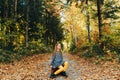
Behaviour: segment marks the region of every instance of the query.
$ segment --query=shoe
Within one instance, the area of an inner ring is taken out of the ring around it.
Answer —
[[[50,77],[50,78],[54,79],[52,78],[56,78],[56,75],[55,74],[51,74]]]
[[[61,75],[67,77],[69,76],[65,73],[67,72],[62,72]]]

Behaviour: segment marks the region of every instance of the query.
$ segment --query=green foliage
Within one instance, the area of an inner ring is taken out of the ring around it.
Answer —
[[[76,7],[79,8],[83,13],[83,14],[88,16],[87,12],[89,12],[89,20],[85,22],[87,24],[89,21],[90,31],[90,36],[92,41],[89,43],[85,41],[87,40],[82,37],[86,38],[87,35],[83,35],[76,38],[81,41],[77,41],[77,42],[78,45],[76,47],[74,42],[73,44],[71,40],[70,51],[73,53],[81,53],[79,54],[85,57],[95,57],[101,60],[107,60],[112,61],[112,59],[117,58],[119,58],[120,61],[120,37],[120,30],[117,26],[117,29],[115,29],[117,25],[119,26],[118,22],[119,24],[120,12],[120,8],[118,0],[96,0],[98,1],[91,0],[83,0],[81,1],[86,1],[81,4],[80,3],[80,7]],[[67,3],[72,5],[70,6],[73,7],[76,2],[73,0],[67,0]],[[88,1],[88,6],[85,2],[86,2]],[[83,23],[79,23],[80,26]],[[69,12],[67,13],[71,13],[73,12]],[[72,4],[74,1],[75,3]],[[80,33],[80,30],[76,30],[79,31]],[[74,15],[70,16],[73,17],[73,16]],[[82,31],[85,32],[85,31],[86,30]],[[79,21],[80,22],[83,20]],[[95,22],[98,21],[97,23]],[[81,14],[80,12],[79,14]],[[81,18],[80,16],[79,18]]]
[[[64,16],[68,19],[72,19],[70,21],[70,26],[66,23],[65,27],[63,29],[63,25],[60,20],[60,12],[58,12],[62,9],[60,8],[61,4],[59,5],[60,2],[58,0],[57,2],[53,0],[18,0],[1,0],[0,7],[0,16],[1,14],[0,21],[0,62],[11,62],[15,59],[19,60],[24,56],[33,55],[33,54],[49,52],[52,51],[53,46],[56,42],[61,41],[63,40],[65,35],[70,33],[69,31],[74,32],[65,39],[69,39],[67,43],[70,43],[70,50],[72,53],[81,52],[80,54],[83,56],[88,57],[96,57],[105,60],[105,55],[109,55],[109,54],[118,56],[120,62],[120,37],[119,39],[120,33],[120,29],[118,28],[115,29],[113,25],[111,25],[111,33],[104,33],[106,32],[102,31],[99,33],[103,35],[101,39],[94,40],[92,36],[91,37],[91,43],[85,42],[87,41],[86,34],[83,35],[83,31],[85,33],[86,31],[84,27],[86,25],[81,25],[81,24],[88,23],[91,28],[90,29],[90,34],[96,30],[94,38],[98,38],[97,35],[96,25],[97,25],[96,20],[98,16],[97,12],[96,1],[92,0],[82,0],[83,2],[78,6],[82,6],[78,8],[83,8],[77,11],[81,11],[83,12],[79,13],[76,12],[77,8],[74,12],[73,8],[69,11],[73,10],[73,14],[70,15],[68,11],[68,15]],[[108,0],[110,1],[105,0],[101,0],[101,4],[99,4],[101,7],[100,11],[101,17],[103,23],[100,28],[109,24],[109,25],[113,23],[117,23],[119,16],[118,16],[120,9],[119,5],[118,4],[115,0]],[[89,24],[88,22],[84,22],[84,17],[86,17],[82,15],[86,15],[86,11],[90,12],[89,13]],[[67,4],[71,4],[73,7],[72,2],[77,2],[74,4],[78,5],[78,0],[67,0]],[[76,42],[70,39],[74,37],[76,37]],[[71,26],[72,24],[75,28],[76,29],[72,31],[72,30]],[[66,26],[66,29],[71,29],[71,30],[66,30],[67,32],[63,35]],[[78,32],[77,35],[79,36],[75,36],[74,31]],[[88,1],[89,5],[88,5],[83,1]],[[73,21],[74,19],[75,23],[71,21]],[[70,27],[70,28],[67,28],[67,26]],[[108,59],[111,60],[111,57]],[[81,27],[80,29],[79,24]],[[64,14],[64,9],[63,12]],[[74,17],[73,19],[71,18]]]
[[[120,8],[117,4],[116,6],[117,1],[112,0],[110,1],[106,1],[104,5],[105,7],[105,11],[103,12],[104,14],[104,18],[111,18],[116,19],[120,18],[120,16],[116,15],[116,12],[120,12],[119,8],[120,10]]]
[[[72,42],[71,42],[69,51],[73,53],[77,52],[77,47],[76,49],[75,41],[73,39]]]
[[[58,41],[61,41],[63,38],[64,40],[63,30],[65,30],[61,27],[64,26],[60,23],[60,19],[56,9],[53,8],[58,5],[53,4],[49,4],[51,3],[51,1],[39,0],[10,0],[12,1],[6,0],[0,0],[2,1],[2,5],[0,2],[0,15],[2,15],[0,18],[0,62],[11,62],[15,59],[20,60],[23,56],[27,56],[39,53],[51,52],[54,44]],[[15,10],[16,8],[16,12]],[[28,43],[28,47],[27,45]]]
[[[97,42],[93,42],[89,43],[85,42],[80,46],[82,47],[77,47],[72,50],[74,54],[75,53],[78,53],[78,51],[80,55],[86,58],[96,57],[97,59],[102,60],[112,61],[113,59],[117,57],[119,60],[120,62],[120,41],[118,37],[120,36],[119,32],[120,30],[119,29],[115,30],[112,31],[118,31],[113,33],[115,34],[104,34],[104,35],[101,40]]]

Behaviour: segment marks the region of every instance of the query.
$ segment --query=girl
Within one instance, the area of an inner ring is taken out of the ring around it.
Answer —
[[[65,61],[64,63],[62,53],[61,44],[59,43],[58,42],[55,46],[54,52],[52,58],[51,65],[51,69],[52,67],[50,78],[55,78],[57,74],[58,75],[60,72],[61,74],[62,75],[66,77],[67,77],[65,70],[66,71],[68,67],[68,62]]]

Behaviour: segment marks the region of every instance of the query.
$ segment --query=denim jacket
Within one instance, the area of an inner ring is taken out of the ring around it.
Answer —
[[[56,68],[63,64],[64,63],[62,53],[59,51],[58,51],[55,53],[56,54],[52,56],[51,66],[54,68]]]

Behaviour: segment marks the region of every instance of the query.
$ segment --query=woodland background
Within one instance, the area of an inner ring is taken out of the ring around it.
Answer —
[[[120,62],[120,0],[65,0],[12,0],[0,0],[0,62],[8,62],[6,63],[12,62],[15,60],[20,60],[25,56],[31,56],[35,54],[40,54],[53,51],[53,46],[54,46],[56,42],[60,41],[64,44],[63,50],[86,58],[95,58],[96,60],[115,61]]]

